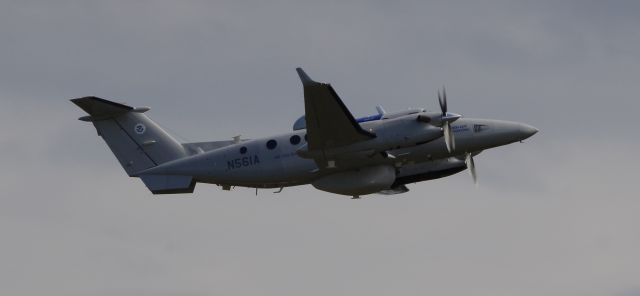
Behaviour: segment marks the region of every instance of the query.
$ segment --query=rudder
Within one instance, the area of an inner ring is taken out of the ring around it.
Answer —
[[[105,141],[122,166],[129,176],[136,176],[135,173],[187,155],[183,145],[143,113],[149,110],[149,108],[136,108],[95,97],[85,97],[70,100],[90,115],[81,117],[80,120],[92,122],[98,133]]]

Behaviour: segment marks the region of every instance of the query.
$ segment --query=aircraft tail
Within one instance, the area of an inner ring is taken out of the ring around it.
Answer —
[[[92,122],[98,133],[104,140],[129,176],[136,177],[136,173],[169,161],[184,157],[188,154],[183,145],[143,113],[150,109],[145,107],[137,108],[95,97],[85,97],[70,100],[90,115],[78,118],[83,121]],[[160,177],[146,176],[141,179],[154,194],[169,193],[183,193],[192,192],[195,185],[193,178],[189,177],[180,177],[164,176]]]

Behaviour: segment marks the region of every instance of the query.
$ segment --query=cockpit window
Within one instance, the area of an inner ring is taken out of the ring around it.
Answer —
[[[487,125],[479,124],[474,124],[473,129],[474,133],[478,133],[484,131],[488,129],[488,127]]]

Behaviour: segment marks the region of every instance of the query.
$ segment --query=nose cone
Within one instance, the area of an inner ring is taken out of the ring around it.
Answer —
[[[538,132],[538,129],[530,125],[524,124],[520,124],[519,131],[520,136],[521,140],[527,139],[528,138],[532,136]]]

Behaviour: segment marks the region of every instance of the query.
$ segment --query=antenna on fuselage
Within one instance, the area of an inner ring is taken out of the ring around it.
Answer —
[[[377,111],[379,115],[383,116],[387,113],[386,112],[384,109],[381,105],[377,105],[376,108]]]

